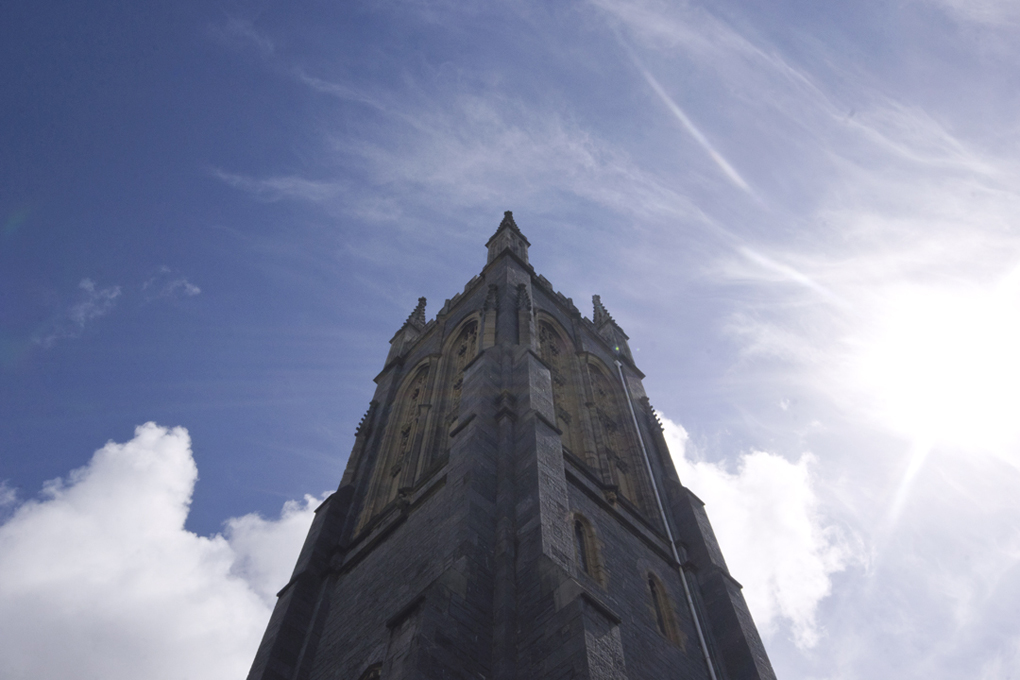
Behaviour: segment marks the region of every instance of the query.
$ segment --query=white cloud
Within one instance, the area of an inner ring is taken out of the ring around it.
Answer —
[[[283,176],[259,179],[253,178],[231,173],[218,169],[213,169],[212,174],[232,187],[248,192],[264,200],[271,202],[286,199],[293,199],[316,203],[336,199],[343,191],[343,183],[327,180],[313,180],[292,176]]]
[[[105,315],[113,308],[115,301],[120,295],[120,286],[114,286],[102,289],[97,289],[96,284],[90,279],[86,278],[79,283],[79,287],[84,293],[84,299],[70,308],[68,315],[72,322],[79,328],[83,327],[88,321]]]
[[[324,499],[306,495],[303,502],[292,500],[285,502],[279,519],[267,520],[254,513],[227,520],[226,536],[235,554],[231,573],[240,577],[271,607],[275,604],[277,592],[288,580],[310,525],[315,509]]]
[[[18,502],[18,496],[17,489],[10,486],[8,480],[0,480],[0,524],[12,513]]]
[[[765,633],[776,629],[781,619],[789,623],[796,644],[803,648],[815,646],[823,633],[816,619],[817,606],[832,590],[831,574],[845,569],[855,556],[855,551],[840,529],[826,522],[820,514],[810,471],[814,459],[807,453],[795,464],[778,455],[757,451],[742,456],[735,475],[718,465],[686,458],[688,435],[682,426],[662,416],[667,442],[682,482],[704,501],[731,574],[744,585],[744,595],[759,628]]]
[[[182,276],[173,276],[173,270],[164,265],[159,268],[154,275],[143,283],[142,290],[149,301],[159,298],[171,298],[180,296],[191,297],[201,293],[201,289]]]
[[[930,4],[941,6],[949,13],[961,19],[980,24],[995,26],[1014,26],[1020,22],[1020,4],[1013,0],[927,0]]]
[[[17,502],[17,490],[9,486],[8,480],[2,480],[0,483],[0,509],[14,504]]]
[[[274,42],[264,34],[257,30],[251,20],[240,17],[228,17],[224,24],[209,25],[206,31],[208,36],[224,45],[236,48],[254,47],[255,51],[263,58],[268,58],[273,56],[276,50]]]
[[[79,337],[88,323],[93,320],[108,314],[113,310],[121,293],[120,285],[99,289],[93,280],[86,278],[81,280],[78,287],[80,291],[79,300],[64,312],[46,333],[36,337],[36,342],[45,347],[52,347],[58,339]]]
[[[184,529],[197,472],[186,429],[168,429],[149,423],[136,428],[135,438],[124,444],[108,443],[83,467],[46,484],[40,499],[23,503],[0,528],[0,676],[10,679],[86,678],[159,680],[244,678],[271,612],[272,592],[284,585],[312,516],[313,498],[285,505],[280,521],[269,521],[250,515],[228,521],[227,535],[199,536]]]
[[[1013,677],[1017,668],[1020,668],[1020,636],[1004,644],[1002,650],[996,653],[987,661],[983,664],[975,677],[979,680],[1001,680]]]
[[[316,91],[372,106],[384,116],[390,126],[388,135],[335,135],[330,141],[331,164],[359,170],[370,184],[401,195],[404,205],[418,201],[431,206],[439,199],[446,206],[490,208],[512,196],[515,202],[526,202],[536,210],[559,201],[565,193],[646,222],[685,220],[702,226],[708,219],[690,199],[649,173],[617,146],[557,111],[536,110],[518,98],[491,91],[468,94],[461,92],[412,103],[396,97],[396,93],[366,93],[295,70],[291,76]],[[225,183],[265,201],[296,200],[368,218],[395,219],[393,209],[379,210],[378,199],[346,179],[314,179],[292,175],[258,178],[216,169],[211,173]]]

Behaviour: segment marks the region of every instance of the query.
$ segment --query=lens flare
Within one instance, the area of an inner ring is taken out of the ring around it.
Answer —
[[[917,440],[969,450],[982,449],[1013,456],[1011,449],[1020,431],[1020,267],[994,289],[936,290],[928,288],[911,288],[889,296],[876,333],[865,346],[858,369],[882,413],[892,426]]]

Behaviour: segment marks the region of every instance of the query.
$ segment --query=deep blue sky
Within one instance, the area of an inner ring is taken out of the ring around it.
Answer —
[[[587,315],[596,292],[629,335],[653,405],[690,436],[674,453],[686,481],[707,501],[735,573],[745,584],[780,677],[998,678],[1020,665],[1020,628],[1008,613],[1020,605],[1020,506],[1017,502],[1020,310],[1020,126],[1020,11],[1011,0],[912,0],[844,3],[595,1],[560,3],[329,2],[23,3],[0,10],[0,474],[7,517],[39,498],[43,483],[86,465],[106,441],[127,442],[145,421],[187,428],[199,477],[185,527],[204,538],[248,512],[275,519],[284,501],[335,488],[393,334],[423,294],[430,317],[484,265],[484,244],[508,208],[532,243],[531,263]]]

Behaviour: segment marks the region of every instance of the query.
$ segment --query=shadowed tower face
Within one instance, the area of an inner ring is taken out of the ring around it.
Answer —
[[[423,298],[394,336],[338,490],[319,507],[289,584],[283,589],[249,675],[250,680],[542,679],[551,678],[742,680],[775,678],[737,583],[729,575],[701,502],[677,479],[658,420],[647,399],[624,333],[596,295],[590,320],[527,263],[529,243],[508,212],[487,244],[486,266],[429,321]]]

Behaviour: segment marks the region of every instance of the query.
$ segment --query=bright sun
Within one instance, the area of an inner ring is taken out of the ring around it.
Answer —
[[[1020,267],[994,289],[953,291],[913,288],[891,295],[884,303],[876,334],[865,345],[858,364],[858,377],[862,379],[892,426],[918,441],[1001,451],[1015,442],[1020,430]]]

